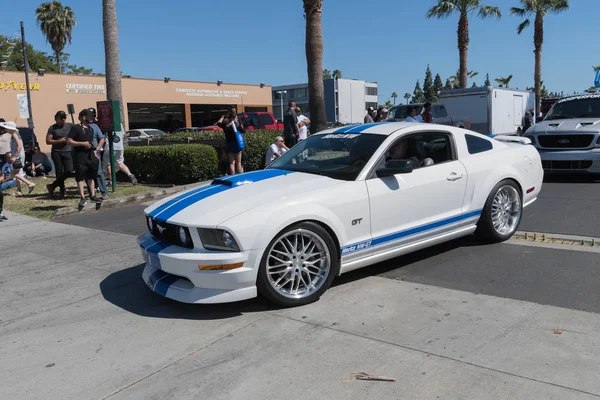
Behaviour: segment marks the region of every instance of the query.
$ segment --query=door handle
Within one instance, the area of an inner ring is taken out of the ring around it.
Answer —
[[[461,173],[460,175],[453,172],[447,178],[448,181],[456,181],[463,178],[463,176]]]

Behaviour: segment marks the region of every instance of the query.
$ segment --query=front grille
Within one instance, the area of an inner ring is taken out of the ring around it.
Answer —
[[[589,160],[563,160],[559,161],[543,160],[542,165],[544,169],[553,170],[580,170],[589,169],[592,165],[593,162]]]
[[[574,134],[572,135],[539,135],[538,140],[541,147],[550,148],[584,148],[589,147],[594,139],[594,134]]]
[[[178,238],[177,229],[177,225],[175,225],[163,222],[159,222],[153,219],[153,226],[152,235],[157,239],[161,241],[166,243],[183,247],[193,248],[193,244],[189,246],[184,246],[179,242]]]

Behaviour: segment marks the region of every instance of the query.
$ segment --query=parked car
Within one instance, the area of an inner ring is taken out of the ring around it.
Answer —
[[[439,103],[432,103],[432,107],[431,111],[434,123],[442,125],[446,125],[469,129],[471,124],[467,117],[449,115],[444,105]],[[425,103],[413,103],[415,104],[399,105],[390,108],[389,113],[389,119],[398,122],[404,122],[408,114],[408,108],[418,106],[423,107]]]
[[[239,122],[244,126],[245,130],[265,129],[270,130],[283,130],[283,124],[277,121],[272,113],[266,112],[246,112],[237,114]],[[200,130],[223,130],[215,124],[207,127],[197,128]]]
[[[128,142],[133,142],[150,139],[151,140],[166,134],[166,133],[160,130],[156,129],[135,129],[127,132],[127,138]]]
[[[446,107],[450,115],[467,115],[471,123],[471,129],[482,134],[491,136],[504,135],[516,135],[521,136],[524,132],[524,118],[528,108],[534,108],[535,97],[532,92],[515,90],[508,88],[489,87],[483,87],[463,89],[444,90],[439,92],[439,99]]]
[[[307,304],[318,299],[338,275],[437,244],[474,233],[490,242],[504,242],[516,232],[526,207],[535,201],[542,187],[543,173],[539,154],[525,137],[492,138],[467,130],[435,124],[389,123],[346,126],[316,133],[295,146],[263,170],[219,178],[207,185],[180,193],[159,201],[144,210],[148,231],[137,238],[145,263],[142,277],[149,288],[159,295],[187,303],[217,303],[237,301],[255,297],[259,293],[276,303],[287,306]]]
[[[567,96],[562,98],[555,103],[543,120],[537,123],[528,129],[525,136],[530,139],[540,153],[544,169],[548,172],[567,172],[600,173],[600,92],[592,94],[584,94]]]
[[[184,132],[197,132],[203,130],[207,129],[206,128],[194,127],[187,127],[183,128],[180,128],[170,133],[172,134]]]

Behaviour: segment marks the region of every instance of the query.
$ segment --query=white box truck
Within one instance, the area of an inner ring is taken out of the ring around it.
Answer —
[[[490,136],[505,135],[522,135],[525,115],[528,109],[535,109],[535,94],[531,92],[489,86],[483,87],[463,89],[443,90],[438,93],[439,101],[444,104],[450,115],[460,115],[467,116],[471,122],[471,130]]]

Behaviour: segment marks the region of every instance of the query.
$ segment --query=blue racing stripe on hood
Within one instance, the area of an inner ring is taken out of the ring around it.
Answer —
[[[185,194],[169,201],[151,212],[150,216],[160,222],[167,222],[167,220],[188,207],[204,199],[239,186],[293,173],[292,171],[288,171],[275,169],[267,169],[216,179],[209,185]]]
[[[367,124],[359,125],[354,127],[346,132],[347,133],[361,133],[365,131],[365,130],[378,125],[381,123],[369,123]]]
[[[355,128],[361,125],[353,125],[351,126],[346,126],[339,129],[333,132],[334,134],[343,133],[347,133],[350,129]]]

